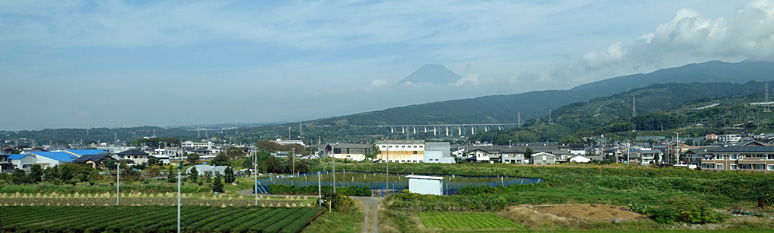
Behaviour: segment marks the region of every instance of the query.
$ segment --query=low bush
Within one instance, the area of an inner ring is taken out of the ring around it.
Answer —
[[[668,201],[667,205],[659,208],[652,208],[650,209],[637,207],[639,209],[632,208],[633,211],[643,212],[644,213],[650,215],[653,220],[659,223],[664,223],[669,224],[678,222],[695,224],[714,223],[722,222],[730,216],[713,211],[710,205],[705,201],[689,197],[683,197]]]

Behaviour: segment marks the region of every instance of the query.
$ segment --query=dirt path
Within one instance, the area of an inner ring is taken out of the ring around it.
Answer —
[[[368,233],[370,228],[373,233],[379,233],[378,224],[378,219],[377,215],[378,211],[378,205],[379,199],[372,197],[353,197],[353,198],[363,202],[364,221],[362,233]],[[372,220],[372,224],[369,228],[369,220]]]

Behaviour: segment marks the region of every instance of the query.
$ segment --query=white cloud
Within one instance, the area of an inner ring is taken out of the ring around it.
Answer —
[[[592,51],[586,54],[582,57],[584,61],[591,66],[598,66],[598,65],[617,61],[621,59],[626,53],[626,51],[623,51],[621,47],[622,43],[620,42],[616,42],[609,46],[608,46],[606,50],[600,51]]]
[[[370,86],[370,88],[380,88],[385,86],[386,84],[387,86],[387,81],[382,79],[377,79],[373,80]]]
[[[572,83],[579,84],[622,75],[643,72],[651,72],[659,69],[712,60],[720,60],[734,62],[747,59],[756,60],[774,61],[774,0],[754,0],[748,2],[729,17],[703,17],[700,11],[684,8],[676,11],[672,19],[656,26],[652,31],[641,34],[629,43],[615,42],[602,49],[589,51],[575,64],[565,64],[556,66],[550,73],[552,80],[570,79]]]

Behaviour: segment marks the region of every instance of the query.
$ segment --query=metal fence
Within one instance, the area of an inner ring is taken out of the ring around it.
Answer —
[[[526,178],[502,176],[467,176],[451,175],[451,176],[484,178],[499,178],[501,181],[483,182],[457,182],[447,181],[443,182],[444,195],[454,195],[462,188],[468,186],[478,187],[485,186],[495,187],[498,186],[523,185],[527,184],[542,183],[542,178]],[[335,183],[335,187],[347,187],[351,186],[360,187],[369,187],[374,195],[382,195],[388,193],[401,193],[408,188],[408,180],[388,182],[386,189],[385,182],[355,182],[342,180]],[[316,179],[306,181],[286,180],[292,176],[280,176],[259,180],[259,190],[268,190],[268,186],[273,184],[292,185],[299,187],[314,186],[333,186],[333,181],[316,181]],[[392,175],[418,175],[441,176],[450,176],[441,174],[423,174],[415,173],[411,174],[399,173],[389,173]],[[316,177],[319,173],[305,173],[295,177],[306,176]],[[354,173],[367,173],[365,172],[346,171]],[[319,174],[326,174],[329,172],[322,172]],[[374,172],[366,172],[370,174]]]

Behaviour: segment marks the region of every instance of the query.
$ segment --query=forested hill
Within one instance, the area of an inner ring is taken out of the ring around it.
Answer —
[[[570,127],[573,131],[588,130],[613,122],[630,119],[635,114],[642,117],[650,113],[674,111],[691,112],[696,111],[702,107],[708,106],[718,103],[720,98],[730,98],[747,97],[747,101],[739,100],[742,102],[763,101],[765,83],[752,81],[743,84],[727,83],[700,83],[684,84],[678,83],[656,84],[643,88],[635,89],[625,93],[621,93],[610,96],[593,99],[587,102],[580,102],[567,105],[559,108],[552,113],[553,122]],[[651,130],[655,128],[645,128],[640,130]],[[546,115],[541,120],[548,120]],[[723,103],[727,105],[732,103]]]
[[[469,99],[446,101],[402,107],[319,120],[320,124],[331,124],[335,122],[344,122],[355,125],[403,124],[473,123],[515,123],[520,112],[522,120],[548,115],[548,111],[572,103],[629,91],[636,88],[640,88],[659,83],[703,83],[714,82],[745,83],[749,81],[761,81],[774,79],[774,63],[768,62],[749,62],[729,63],[717,61],[704,62],[706,63],[691,64],[680,67],[664,69],[646,74],[639,74],[618,77],[582,85],[569,90],[560,90],[538,91],[509,95],[489,96]]]
[[[563,106],[552,112],[551,116],[546,116],[528,120],[522,128],[512,128],[506,131],[480,132],[470,137],[470,141],[486,141],[498,144],[506,144],[510,142],[556,141],[563,143],[578,143],[582,137],[611,133],[608,138],[619,136],[630,139],[636,136],[659,134],[673,134],[670,130],[682,128],[682,132],[688,137],[702,136],[707,133],[718,133],[743,131],[756,132],[770,132],[774,113],[763,111],[763,107],[750,107],[748,103],[765,101],[765,83],[752,81],[743,84],[727,83],[701,83],[683,84],[679,83],[657,84],[606,97],[602,97]]]

